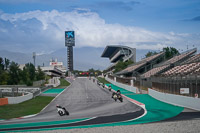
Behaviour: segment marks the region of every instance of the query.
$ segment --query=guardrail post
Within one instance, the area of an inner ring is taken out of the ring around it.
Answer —
[[[4,97],[2,95],[2,90],[0,88],[0,98]]]
[[[133,80],[130,80],[131,84],[131,86],[135,85],[133,84]]]

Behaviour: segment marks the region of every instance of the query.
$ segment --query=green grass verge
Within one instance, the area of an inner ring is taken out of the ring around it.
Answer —
[[[55,88],[65,88],[71,84],[63,78],[61,78],[60,81],[60,85],[57,87]]]
[[[0,119],[8,119],[20,117],[28,115],[30,115],[38,113],[48,104],[54,99],[54,97],[44,96],[39,96],[37,97],[32,99],[18,104],[14,104],[8,105],[0,106]]]
[[[105,78],[100,77],[96,78],[102,83],[106,84],[110,84],[110,81],[109,83],[106,79],[105,81]]]

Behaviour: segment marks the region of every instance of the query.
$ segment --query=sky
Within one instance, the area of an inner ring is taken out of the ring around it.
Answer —
[[[6,50],[26,53],[35,51],[40,54],[50,53],[62,48],[64,48],[64,31],[71,30],[75,30],[76,46],[77,48],[86,47],[96,47],[100,48],[105,47],[108,45],[126,45],[137,49],[160,50],[164,47],[174,47],[182,51],[188,48],[196,47],[200,50],[200,0],[0,0],[0,50]]]

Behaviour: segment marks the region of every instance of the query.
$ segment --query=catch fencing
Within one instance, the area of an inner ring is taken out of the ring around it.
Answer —
[[[133,83],[130,83],[133,81],[130,81],[134,79],[132,78],[118,77],[119,76],[108,75],[108,78],[117,82],[120,83],[128,85],[133,85]]]
[[[178,76],[168,77],[160,77],[162,76],[156,77],[152,77],[152,89],[153,89],[160,92],[174,94],[179,95],[183,95],[193,97],[199,98],[200,96],[200,75],[192,75],[182,76],[176,75]]]

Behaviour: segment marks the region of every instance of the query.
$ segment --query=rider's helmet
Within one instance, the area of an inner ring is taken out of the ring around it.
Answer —
[[[117,91],[118,92],[120,92],[119,88]]]
[[[56,107],[59,107],[59,104],[57,104]]]

